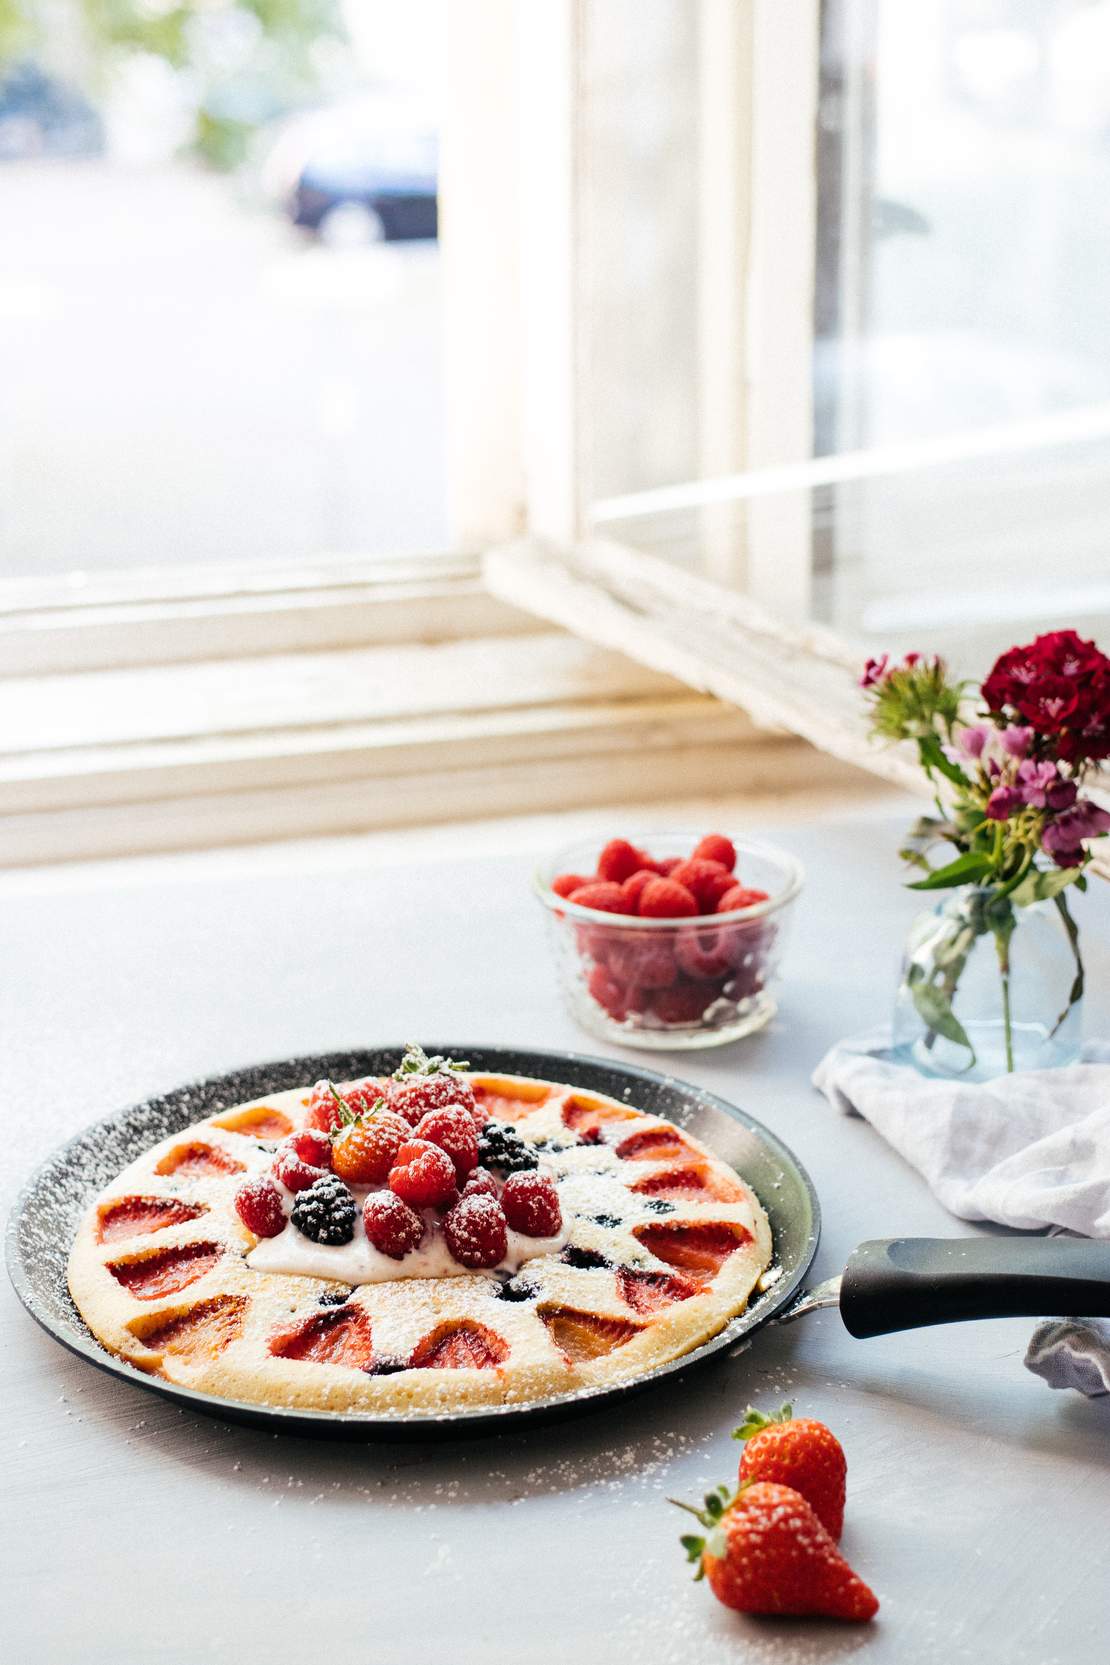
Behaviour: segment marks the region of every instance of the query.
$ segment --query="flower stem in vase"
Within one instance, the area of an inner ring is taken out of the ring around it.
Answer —
[[[1009,941],[1012,930],[1012,925],[1009,929],[1001,928],[995,932],[998,957],[1001,975],[1004,1030],[1007,1074],[1014,1072],[1014,1062],[1010,982]]]

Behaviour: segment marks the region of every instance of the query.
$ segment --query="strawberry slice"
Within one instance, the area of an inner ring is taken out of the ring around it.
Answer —
[[[215,1266],[223,1251],[221,1245],[213,1242],[198,1242],[169,1247],[140,1258],[107,1263],[107,1269],[118,1282],[139,1300],[148,1300],[174,1293],[197,1281]]]
[[[325,1310],[315,1314],[294,1329],[271,1336],[269,1344],[270,1352],[279,1357],[295,1360],[330,1364],[356,1370],[365,1370],[374,1363],[370,1317],[360,1307],[344,1306]]]
[[[98,1241],[105,1243],[132,1236],[149,1234],[196,1218],[207,1211],[205,1205],[188,1203],[180,1200],[145,1196],[131,1196],[101,1206],[98,1224]]]
[[[218,1148],[198,1141],[175,1147],[159,1160],[155,1169],[156,1173],[163,1176],[172,1174],[183,1178],[197,1178],[245,1171],[244,1165]]]
[[[481,1369],[496,1368],[509,1357],[509,1346],[503,1339],[484,1325],[464,1321],[443,1323],[422,1339],[413,1351],[410,1361],[411,1368],[452,1369]]]
[[[656,1258],[673,1267],[708,1281],[716,1276],[729,1256],[745,1242],[751,1241],[751,1234],[737,1222],[702,1222],[691,1224],[660,1222],[633,1227],[633,1235]]]
[[[623,1300],[638,1313],[645,1314],[658,1311],[697,1295],[702,1285],[694,1279],[679,1273],[666,1273],[623,1267],[617,1273],[618,1290]]]

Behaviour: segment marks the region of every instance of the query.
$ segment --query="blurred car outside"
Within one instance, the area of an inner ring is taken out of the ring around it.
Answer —
[[[437,233],[437,134],[434,116],[426,106],[385,96],[365,95],[285,119],[278,127],[260,166],[262,192],[300,226],[334,247],[356,247],[384,241],[435,240]]]

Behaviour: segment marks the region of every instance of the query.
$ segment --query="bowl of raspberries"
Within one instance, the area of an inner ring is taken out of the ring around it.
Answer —
[[[801,864],[785,852],[764,844],[740,843],[722,834],[659,833],[647,839],[612,838],[599,851],[595,842],[576,844],[559,852],[536,873],[535,889],[545,908],[561,985],[574,1017],[591,1032],[624,1045],[665,1050],[723,1045],[763,1027],[777,1011],[773,991],[781,963],[787,919],[804,877]]]

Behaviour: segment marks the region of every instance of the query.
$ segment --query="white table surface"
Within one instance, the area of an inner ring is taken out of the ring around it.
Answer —
[[[760,1334],[746,1354],[611,1411],[482,1443],[353,1446],[273,1437],[183,1412],[68,1355],[24,1314],[5,1282],[0,1309],[0,1386],[5,1478],[0,1504],[0,1656],[13,1665],[134,1665],[348,1659],[390,1665],[440,1658],[457,1665],[603,1659],[606,1665],[715,1658],[817,1662],[857,1653],[875,1661],[1085,1665],[1110,1658],[1110,1402],[1052,1392],[1020,1363],[1031,1321],[984,1322],[855,1342],[831,1312]],[[0,915],[4,971],[0,1050],[7,1082],[0,1159],[4,1207],[34,1161],[91,1118],[187,1079],[267,1058],[417,1037],[613,1051],[580,1035],[560,1008],[521,851],[501,859],[327,866],[147,867],[125,884],[5,885]],[[779,1019],[771,1031],[727,1050],[665,1058],[660,1064],[740,1103],[785,1138],[809,1169],[824,1204],[824,1233],[815,1277],[836,1272],[856,1242],[870,1236],[967,1232],[863,1122],[837,1118],[808,1085],[809,1072],[829,1042],[884,1015],[904,926],[917,903],[899,888],[895,823],[792,826],[781,837],[808,864]],[[873,1627],[739,1619],[689,1580],[668,1495],[693,1497],[734,1473],[739,1449],[727,1435],[749,1401],[771,1407],[787,1396],[837,1429],[850,1459],[845,1551],[883,1600]],[[1089,1033],[1106,1019],[1108,897],[1081,902],[1091,980]]]

